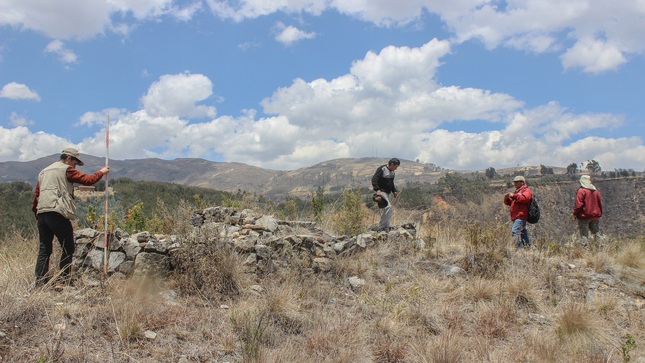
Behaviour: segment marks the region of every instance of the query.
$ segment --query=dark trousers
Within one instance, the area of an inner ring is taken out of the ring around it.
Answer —
[[[36,283],[46,283],[48,280],[49,262],[53,249],[53,240],[55,236],[61,245],[62,251],[59,267],[60,267],[62,277],[67,277],[71,270],[71,263],[75,247],[72,223],[60,214],[55,212],[45,212],[37,215],[39,236],[39,250],[35,269]]]

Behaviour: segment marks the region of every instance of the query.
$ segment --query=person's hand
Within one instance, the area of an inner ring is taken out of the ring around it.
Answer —
[[[398,194],[398,192],[393,192],[394,199],[395,198],[397,198]]]
[[[109,169],[110,171],[109,167],[106,166],[100,169],[100,170],[104,175],[109,173]]]

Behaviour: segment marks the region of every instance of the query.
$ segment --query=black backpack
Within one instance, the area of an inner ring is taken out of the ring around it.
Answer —
[[[529,206],[527,222],[533,224],[534,224],[538,222],[540,218],[540,210],[537,202],[535,198],[532,198]]]

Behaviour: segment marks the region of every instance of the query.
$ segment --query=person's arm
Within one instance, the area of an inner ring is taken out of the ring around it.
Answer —
[[[530,189],[526,188],[526,189],[521,190],[516,193],[511,195],[510,198],[520,204],[529,204],[532,197],[532,193],[531,193]]]
[[[379,167],[375,173],[374,174],[371,180],[372,186],[374,191],[379,191],[380,189],[379,185],[379,181],[383,174],[382,167]]]
[[[584,204],[585,196],[581,189],[578,189],[577,193],[576,194],[574,207],[573,212],[574,217],[579,218],[581,217],[584,211]]]
[[[32,203],[32,210],[37,217],[37,208],[40,190],[40,187],[39,182],[37,182]]]
[[[98,182],[102,177],[104,175],[108,173],[109,169],[106,167],[101,168],[101,169],[93,174],[86,174],[79,171],[72,167],[69,167],[66,172],[66,177],[68,181],[72,183],[76,183],[84,185],[92,185]]]

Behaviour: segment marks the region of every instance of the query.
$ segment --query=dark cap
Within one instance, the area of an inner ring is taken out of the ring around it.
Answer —
[[[400,160],[397,158],[393,158],[389,160],[388,164],[400,165]]]

